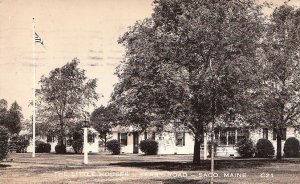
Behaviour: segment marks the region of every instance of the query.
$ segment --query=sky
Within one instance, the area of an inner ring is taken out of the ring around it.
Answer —
[[[151,16],[153,8],[152,0],[0,0],[0,99],[5,98],[10,105],[13,101],[17,101],[21,106],[25,118],[29,118],[31,114],[29,103],[32,98],[33,72],[32,57],[32,18],[35,18],[35,30],[44,41],[45,49],[41,44],[36,44],[36,59],[37,65],[36,72],[36,79],[39,80],[42,75],[48,75],[51,70],[64,65],[75,57],[79,58],[80,62],[79,67],[85,70],[88,78],[94,78],[98,79],[98,83],[97,92],[104,96],[95,104],[99,105],[106,105],[109,100],[114,85],[118,80],[114,73],[116,68],[122,59],[126,49],[117,43],[118,38],[128,30],[128,27],[133,25],[137,21]],[[292,5],[300,6],[300,0],[292,0],[288,3]],[[282,4],[285,0],[268,0],[276,5]]]

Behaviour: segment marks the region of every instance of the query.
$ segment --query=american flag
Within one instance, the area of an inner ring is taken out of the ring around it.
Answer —
[[[43,40],[41,38],[36,32],[35,35],[35,43],[40,43],[44,46]]]

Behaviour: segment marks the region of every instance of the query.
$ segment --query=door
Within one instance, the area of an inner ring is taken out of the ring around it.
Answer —
[[[138,142],[139,144],[139,134],[136,132],[134,132],[133,135],[133,153],[136,154],[138,153],[139,146]]]

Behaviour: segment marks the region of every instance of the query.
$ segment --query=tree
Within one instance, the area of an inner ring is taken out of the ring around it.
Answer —
[[[7,113],[7,101],[5,99],[1,99],[0,102],[0,124],[1,126],[5,126],[5,124]]]
[[[113,122],[115,122],[117,114],[118,114],[115,110],[112,105],[106,106],[108,107],[101,106],[93,111],[91,115],[91,120],[93,128],[94,128],[98,131],[99,135],[99,139],[100,138],[104,141],[105,149],[106,149],[107,136],[111,131],[112,126],[113,128]]]
[[[15,133],[18,134],[21,130],[21,125],[23,117],[23,115],[21,111],[22,110],[21,108],[16,101],[11,105],[11,106],[8,112],[7,111],[6,126],[11,133]]]
[[[85,74],[85,70],[80,69],[78,68],[79,60],[76,58],[70,62],[60,68],[56,68],[49,73],[49,76],[42,76],[40,81],[41,87],[37,92],[38,121],[45,126],[49,128],[54,128],[53,132],[57,133],[59,138],[60,144],[63,145],[64,141],[63,140],[69,128],[73,126],[75,122],[80,121],[86,108],[90,105],[95,105],[94,101],[98,99],[98,95],[95,90],[97,86],[96,79],[90,79],[88,80]]]
[[[259,103],[260,116],[262,117],[261,124],[267,127],[274,128],[277,140],[277,159],[281,159],[282,149],[281,140],[282,142],[282,128],[299,125],[300,111],[300,98],[299,94],[300,87],[299,83],[300,79],[300,64],[299,60],[300,40],[300,8],[297,9],[286,4],[285,4],[277,8],[276,8],[271,16],[264,39],[263,56],[262,58],[263,62],[262,67],[263,79],[261,90],[259,97]]]
[[[7,129],[8,128],[6,128],[2,126],[0,126],[0,149],[1,147],[0,152],[0,161],[1,161],[5,158],[6,158],[7,155],[9,150],[8,148],[9,148],[8,142],[9,138],[9,133]]]
[[[193,133],[195,138],[193,163],[200,163],[200,144],[209,123],[214,124],[217,117],[223,117],[227,114],[242,114],[246,112],[249,93],[255,84],[255,68],[257,63],[256,52],[261,36],[262,25],[263,19],[260,12],[262,7],[256,4],[254,0],[246,1],[231,0],[225,1],[204,0],[200,1],[178,0],[157,0],[155,4],[154,12],[151,17],[137,23],[118,41],[126,47],[126,57],[117,72],[120,82],[116,85],[112,100],[117,103],[125,117],[143,117],[142,121],[133,118],[130,124],[140,126],[145,124],[149,126],[158,124],[179,122]]]
[[[11,134],[18,134],[21,130],[23,115],[21,111],[22,110],[21,108],[16,101],[12,103],[12,104],[9,110],[7,110],[7,101],[3,99],[0,102],[0,125],[4,126],[8,129]]]

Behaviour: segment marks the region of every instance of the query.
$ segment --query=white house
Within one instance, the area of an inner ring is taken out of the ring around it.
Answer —
[[[276,133],[271,129],[266,128],[252,129],[247,128],[227,127],[229,128],[217,129],[216,128],[215,134],[215,138],[217,141],[219,146],[217,148],[216,152],[216,156],[225,157],[235,156],[233,157],[239,156],[239,155],[236,150],[238,148],[234,145],[242,139],[248,136],[253,141],[254,145],[259,139],[264,138],[270,140],[274,147],[275,151],[275,155],[276,155],[277,145],[277,140]],[[286,127],[288,128],[283,128],[281,131],[283,136],[282,139],[282,153],[283,155],[283,151],[285,140],[291,137],[295,137],[299,139],[300,141],[300,134],[298,130],[294,128],[290,127]]]
[[[123,128],[117,127],[112,130],[112,134],[108,136],[108,140],[117,139],[121,145],[121,154],[133,154],[142,153],[139,147],[140,141],[147,139],[152,139],[158,142],[158,154],[193,154],[194,150],[194,136],[188,132],[157,132],[152,130],[141,133],[139,133],[133,128]],[[277,146],[276,140],[276,135],[272,129],[262,128],[258,129],[254,129],[234,127],[229,127],[225,128],[215,128],[215,139],[218,143],[218,146],[216,150],[216,156],[221,157],[234,157],[239,156],[236,150],[236,143],[246,137],[250,137],[254,144],[258,139],[263,138],[270,140],[273,144],[275,151]],[[104,145],[103,140],[99,139],[97,131],[91,128],[90,129],[88,139],[88,151],[91,153],[98,153],[104,151]],[[283,138],[282,143],[282,149],[283,149],[285,140],[290,137],[295,137],[300,139],[300,135],[299,131],[291,127],[282,129]],[[40,138],[40,140],[51,144],[51,152],[55,152],[55,147],[57,144],[57,139],[54,137]],[[72,137],[66,138],[67,150],[69,152],[74,152],[70,144]],[[32,152],[32,143],[27,149],[28,152]],[[206,140],[210,140],[209,136]]]

